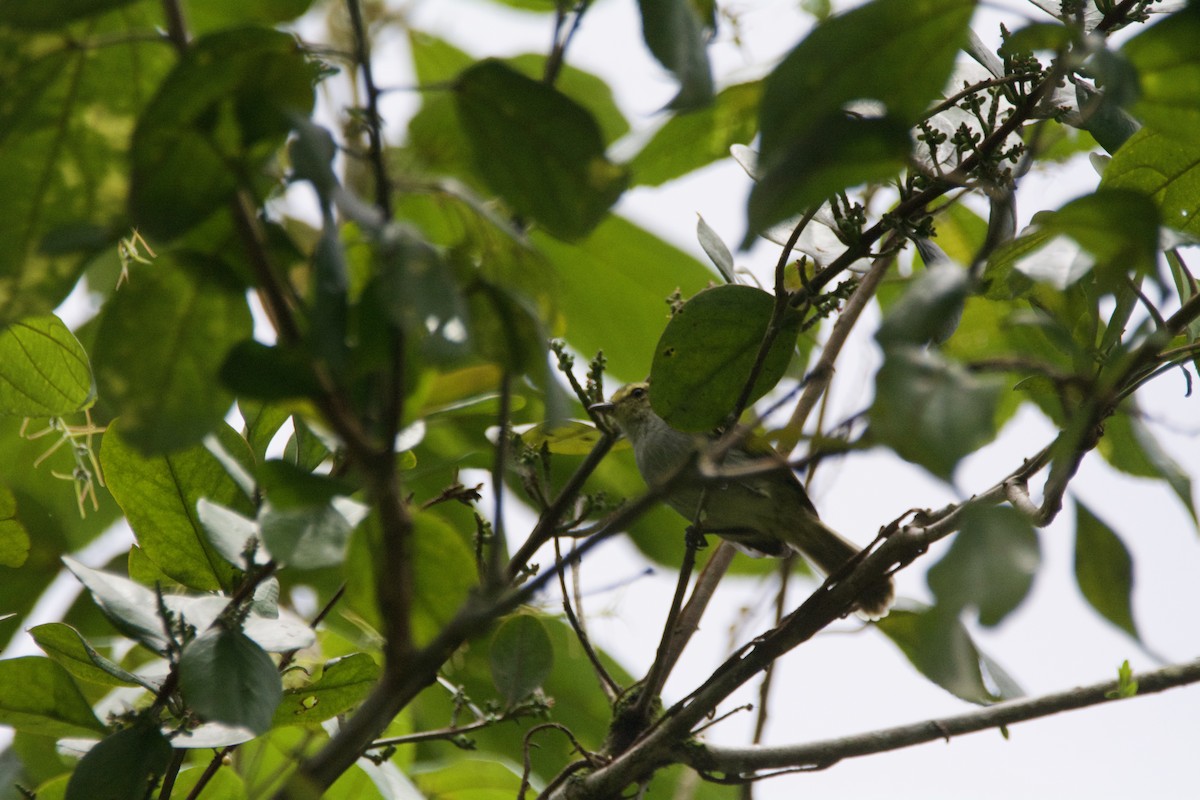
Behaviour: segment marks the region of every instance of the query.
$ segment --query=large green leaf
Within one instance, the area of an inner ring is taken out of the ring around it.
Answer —
[[[997,381],[979,377],[938,355],[915,347],[900,347],[889,350],[875,380],[875,399],[869,412],[870,432],[876,441],[887,445],[903,458],[923,466],[939,477],[949,479],[958,461],[992,439],[997,431],[996,416],[1002,386]]]
[[[648,375],[656,343],[668,318],[667,298],[676,290],[689,297],[717,276],[692,257],[621,217],[610,216],[587,238],[571,245],[536,233],[533,240],[548,257],[562,281],[557,301],[566,319],[566,338],[576,350],[589,355],[603,349],[607,358],[610,373],[623,380],[642,380]]]
[[[292,128],[291,115],[307,116],[312,108],[314,71],[293,35],[261,28],[226,29],[197,39],[162,84],[139,120],[132,142],[131,214],[146,234],[163,240],[179,236],[227,204],[236,188],[257,174]]]
[[[143,682],[98,652],[77,630],[63,623],[55,622],[39,625],[29,629],[29,633],[46,654],[60,664],[79,679],[106,686],[141,686]]]
[[[1200,39],[1200,6],[1191,4],[1136,36],[1123,46],[1122,51],[1137,72],[1140,98],[1131,110],[1151,128],[1162,133],[1194,141],[1200,128],[1200,62],[1197,58],[1196,44]]]
[[[0,723],[21,731],[54,737],[81,736],[90,737],[105,731],[104,725],[97,719],[91,708],[66,670],[50,659],[38,657],[20,657],[0,661]]]
[[[1114,155],[1104,173],[1101,183],[1102,188],[1135,190],[1152,198],[1158,206],[1164,223],[1195,237],[1200,237],[1200,137],[1177,138],[1146,128],[1132,135]]]
[[[108,736],[93,747],[78,764],[68,783],[65,800],[121,800],[144,797],[156,784],[166,771],[172,755],[171,745],[157,727],[147,723],[141,723]]]
[[[122,419],[123,437],[145,453],[165,453],[194,445],[219,426],[234,399],[217,378],[230,348],[251,335],[252,322],[243,289],[222,278],[223,264],[193,258],[176,266],[170,258],[161,258],[149,269],[136,272],[131,281],[106,305],[93,351],[95,371],[101,397]]]
[[[492,639],[489,655],[493,681],[506,706],[511,706],[521,701],[542,685],[553,667],[553,648],[545,627],[539,619],[531,614],[519,614],[504,622],[497,630]]]
[[[921,673],[935,683],[961,699],[982,704],[1019,696],[1021,691],[996,664],[979,650],[954,611],[937,607],[912,611],[895,609],[875,624],[898,646]],[[985,682],[985,671],[994,688]]]
[[[1137,407],[1130,405],[1108,419],[1105,423],[1104,432],[1097,449],[1114,468],[1131,475],[1165,480],[1187,509],[1194,522],[1198,520],[1190,476],[1163,448],[1151,430],[1142,420]]]
[[[752,141],[757,131],[755,112],[762,94],[762,81],[755,81],[729,86],[720,92],[709,107],[670,117],[629,163],[635,185],[657,186],[713,162],[730,156],[730,147],[735,144],[747,145]]]
[[[179,663],[179,684],[185,700],[191,708],[206,719],[262,733],[270,728],[276,709],[283,697],[279,674],[274,663],[264,650],[242,632],[217,624],[208,629],[185,647]]]
[[[906,130],[920,118],[930,100],[942,90],[965,38],[974,8],[974,0],[876,0],[818,25],[776,68],[767,79],[760,109],[761,151],[759,165],[763,175],[750,197],[750,227],[754,233],[819,201],[838,190],[862,181],[887,177],[901,165],[911,144]],[[861,100],[878,105],[868,116],[848,115]]]
[[[1132,611],[1132,593],[1134,580],[1132,559],[1124,544],[1112,529],[1081,503],[1076,500],[1075,573],[1077,584],[1090,605],[1104,617],[1136,639],[1138,634]]]
[[[78,340],[57,316],[47,315],[23,319],[0,328],[0,414],[28,417],[56,417],[79,411],[92,404],[95,393],[88,356]]]
[[[143,456],[125,439],[123,423],[114,423],[105,434],[101,454],[101,462],[111,492],[123,509],[145,553],[169,575],[187,586],[202,590],[228,588],[232,585],[234,570],[211,544],[197,516],[197,502],[202,498],[248,516],[254,513],[246,495],[213,454],[203,444],[165,456]],[[249,457],[245,443],[232,429],[222,425],[220,437],[227,451]]]
[[[687,0],[639,0],[644,38],[651,51],[661,64],[673,73],[680,85],[680,90],[669,104],[668,108],[686,110],[701,107],[712,101],[713,79],[707,55],[703,25],[695,5]]]
[[[119,7],[131,4],[137,0],[9,0],[0,6],[0,24],[7,24],[16,28],[35,29],[57,29],[76,20],[105,13]]]
[[[130,130],[142,106],[174,59],[171,49],[143,35],[161,21],[161,9],[147,3],[128,5],[115,13],[99,13],[118,4],[115,0],[55,0],[48,3],[16,1],[0,3],[0,13],[10,21],[59,27],[77,15],[94,15],[60,35],[44,35],[0,26],[0,84],[6,88],[0,103],[0,186],[10,187],[0,199],[0,324],[50,312],[68,295],[89,257],[100,248],[115,247],[117,236],[128,230],[123,204],[129,182],[125,170]],[[91,46],[106,39],[108,46]]]
[[[927,573],[927,580],[940,608],[954,610],[970,607],[978,609],[980,622],[987,626],[995,626],[1017,607],[1028,593],[1040,563],[1040,550],[1037,537],[1027,517],[1011,507],[970,508],[963,518],[961,529],[950,549]]]
[[[455,82],[456,106],[473,153],[475,168],[493,190],[500,194],[518,214],[530,217],[559,238],[576,239],[590,233],[624,189],[627,177],[624,169],[606,159],[603,137],[595,120],[586,109],[553,88],[528,77],[497,60],[485,60],[464,71]]]
[[[729,415],[749,378],[772,316],[775,301],[771,295],[757,288],[737,285],[712,287],[695,295],[672,316],[656,347],[651,373],[651,400],[656,412],[677,429],[689,431],[706,431],[718,426]],[[780,321],[778,332],[767,353],[748,399],[752,403],[774,387],[784,373],[791,359],[802,319],[799,313],[787,307]]]
[[[22,566],[30,555],[31,543],[28,533],[17,516],[17,504],[13,493],[6,486],[0,485],[0,566],[13,568]]]
[[[282,700],[275,712],[274,721],[275,725],[302,724],[314,724],[346,712],[363,700],[374,686],[381,672],[379,665],[368,655],[360,652],[327,662],[323,667],[320,676],[300,686],[285,688]]]

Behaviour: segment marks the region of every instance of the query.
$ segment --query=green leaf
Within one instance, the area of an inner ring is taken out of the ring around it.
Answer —
[[[1200,40],[1200,7],[1193,4],[1164,19],[1128,41],[1121,49],[1136,70],[1141,97],[1131,110],[1149,126],[1165,135],[1194,140],[1200,125],[1200,61],[1196,57],[1196,42]]]
[[[658,414],[679,430],[706,431],[719,425],[732,410],[747,381],[771,319],[775,301],[771,295],[757,288],[737,285],[726,285],[704,290],[693,297],[672,317],[658,342],[651,371],[651,401]],[[752,403],[774,387],[784,373],[791,359],[802,318],[789,308],[784,313],[778,334],[772,343],[749,398]]]
[[[960,533],[955,538],[950,549],[927,573],[927,581],[937,600],[938,607],[957,614],[958,610],[969,607],[978,608],[980,623],[989,627],[997,625],[1017,607],[1027,595],[1040,562],[1040,550],[1037,536],[1026,516],[1009,507],[971,507],[964,515]]]
[[[1137,695],[1138,689],[1138,681],[1134,678],[1134,674],[1128,660],[1125,660],[1118,670],[1118,686],[1116,690],[1105,695],[1110,699],[1119,699],[1132,697]]]
[[[177,237],[226,206],[246,175],[257,175],[291,130],[291,115],[307,116],[312,111],[314,71],[293,35],[262,28],[246,27],[219,31],[196,39],[161,85],[138,122],[132,141],[130,212],[144,233],[159,240]]]
[[[164,624],[158,613],[158,603],[155,593],[134,581],[106,572],[89,568],[70,558],[63,556],[63,563],[89,591],[97,605],[118,630],[156,652],[165,653],[168,645]]]
[[[247,570],[247,550],[254,544],[254,563],[260,565],[267,563],[268,559],[261,546],[261,532],[256,521],[218,504],[212,502],[202,497],[196,504],[196,516],[214,549],[231,565],[242,570]]]
[[[477,279],[466,290],[469,338],[472,345],[483,358],[519,373],[534,370],[544,362],[546,337],[535,311],[525,299],[502,285]]]
[[[179,269],[165,256],[156,261],[153,269],[141,271],[105,307],[93,351],[99,394],[118,412],[125,440],[147,454],[166,453],[194,445],[219,426],[234,399],[217,378],[227,354],[234,344],[252,336],[252,321],[243,288],[220,280],[223,264],[191,259]]]
[[[523,787],[521,776],[506,764],[497,761],[478,759],[465,759],[450,765],[423,771],[414,776],[414,782],[425,797],[443,798],[447,800],[507,800],[517,795]]]
[[[325,505],[335,498],[350,496],[356,489],[352,482],[304,470],[292,463],[271,458],[260,465],[258,471],[259,485],[266,494],[267,498],[276,509],[311,508]]]
[[[50,659],[30,656],[14,658],[0,661],[0,723],[25,732],[57,738],[66,737],[91,737],[105,732],[105,727],[96,717],[91,708],[66,670]]]
[[[192,0],[186,4],[186,14],[189,28],[194,31],[206,31],[252,24],[271,26],[292,20],[304,14],[312,4],[313,0],[260,0],[249,4],[241,0]]]
[[[0,186],[20,188],[0,194],[0,320],[0,325],[52,312],[70,292],[90,258],[102,249],[115,248],[117,237],[128,233],[129,224],[123,213],[128,181],[124,165],[128,157],[129,131],[142,107],[174,60],[174,52],[157,38],[141,35],[162,22],[161,11],[148,4],[126,5],[116,13],[98,14],[118,4],[110,0],[59,0],[48,2],[0,2],[0,12],[15,22],[62,29],[58,34],[37,35],[1,26],[0,84],[6,87],[5,101],[0,106]],[[92,16],[75,29],[61,28],[67,18]],[[121,46],[93,47],[91,42],[120,41]]]
[[[106,737],[89,750],[77,766],[68,783],[65,800],[130,800],[147,796],[166,772],[172,753],[171,745],[159,729],[147,723],[140,723]]]
[[[366,513],[365,507],[347,499],[340,499],[324,505],[279,509],[268,503],[264,504],[258,518],[264,544],[275,560],[300,569],[314,569],[338,565],[344,560],[347,543],[353,529]]]
[[[7,0],[0,8],[0,23],[20,29],[59,29],[71,22],[88,17],[99,15],[120,7],[132,4],[135,0]]]
[[[179,663],[179,684],[185,700],[190,707],[204,718],[237,727],[245,727],[259,735],[269,729],[276,709],[283,697],[279,674],[274,663],[264,650],[240,631],[227,629],[223,624],[217,624],[207,630],[185,647]]]
[[[1198,521],[1190,476],[1161,446],[1152,432],[1142,421],[1137,408],[1129,405],[1105,421],[1104,436],[1099,440],[1098,449],[1110,465],[1130,475],[1165,480],[1188,510],[1194,522]]]
[[[551,453],[561,455],[587,455],[600,440],[600,433],[594,426],[585,423],[568,420],[557,424],[541,423],[520,434],[524,444],[539,450],[544,444]]]
[[[626,170],[607,160],[601,130],[587,110],[551,87],[527,77],[498,61],[485,60],[464,71],[455,84],[456,106],[474,155],[475,167],[491,188],[503,197],[517,213],[534,219],[553,235],[568,240],[585,236],[596,226],[626,186]]]
[[[17,503],[12,491],[4,485],[0,485],[0,566],[14,568],[21,567],[27,560],[31,547],[31,542],[27,531],[17,516]]]
[[[639,0],[644,40],[658,61],[675,76],[680,85],[680,90],[667,107],[671,109],[687,110],[704,106],[713,99],[713,80],[707,55],[703,24],[693,4],[687,0]]]
[[[1115,292],[1128,286],[1128,278],[1142,275],[1154,270],[1159,239],[1157,210],[1149,199],[1140,192],[1109,188],[1102,189],[1072,201],[1057,211],[1036,218],[1036,224],[1054,234],[1070,236],[1096,259],[1096,280],[1102,292]]]
[[[749,145],[758,130],[755,115],[762,93],[762,81],[755,81],[731,86],[718,93],[711,104],[704,108],[670,117],[629,163],[635,185],[657,186],[719,160],[730,157],[730,147],[736,144]]]
[[[426,643],[435,637],[458,610],[470,591],[477,586],[477,570],[473,553],[461,536],[444,518],[431,512],[421,512],[414,515],[412,537],[412,577],[413,637],[418,644]],[[352,535],[344,567],[347,586],[346,601],[352,610],[377,629],[383,626],[376,603],[376,587],[380,581],[395,581],[397,576],[380,572],[384,568],[378,555],[382,533],[377,516],[373,514],[357,527]]]
[[[818,202],[834,192],[860,182],[886,177],[898,169],[910,149],[908,130],[922,115],[929,101],[942,90],[965,38],[974,8],[974,0],[877,0],[819,24],[768,76],[760,109],[761,150],[759,164],[763,176],[750,195],[750,231],[759,231]],[[880,104],[881,115],[864,118],[846,116],[853,104],[863,100]]]
[[[1173,138],[1147,128],[1139,131],[1129,138],[1114,155],[1101,180],[1101,188],[1127,189],[1139,192],[1151,198],[1158,205],[1162,221],[1166,224],[1194,237],[1200,237],[1200,138]]]
[[[323,667],[320,677],[302,686],[284,689],[282,701],[274,713],[274,725],[305,724],[315,724],[348,711],[366,698],[380,676],[381,670],[378,664],[366,653],[354,653],[328,662]]]
[[[0,328],[0,414],[27,417],[56,417],[79,411],[93,404],[95,393],[89,360],[83,347],[62,321],[53,315],[27,318]]]
[[[1006,57],[1032,53],[1037,50],[1059,51],[1071,44],[1075,36],[1073,28],[1059,23],[1034,23],[1025,26],[1005,37],[1004,42],[998,50],[998,54]]]
[[[630,222],[614,215],[602,222],[589,237],[572,245],[535,233],[532,239],[562,277],[562,287],[557,299],[568,325],[564,336],[577,351],[589,354],[604,350],[610,373],[624,380],[643,380],[648,374],[655,344],[668,318],[667,299],[676,289],[688,297],[702,289],[715,274],[694,258]]]
[[[509,707],[523,700],[543,684],[552,669],[554,653],[549,637],[541,621],[532,614],[519,614],[502,623],[492,638],[489,656],[493,682],[505,703]]]
[[[985,681],[983,666],[992,663],[978,649],[955,613],[936,608],[916,611],[893,609],[887,616],[875,623],[902,651],[914,666],[930,680],[961,699],[974,703],[985,704],[1020,695],[1016,686],[1009,686],[1006,690],[1000,682],[995,680],[999,694],[991,689]],[[1005,675],[1003,684],[1009,684]]]
[[[889,309],[876,335],[876,339],[885,350],[900,345],[923,345],[933,341],[945,341],[955,329],[961,317],[970,282],[966,271],[957,265],[939,262],[921,274]]]
[[[241,397],[267,401],[291,399],[315,395],[318,390],[318,384],[307,359],[299,351],[278,346],[269,346],[253,340],[237,342],[229,351],[219,370],[219,378],[224,387]]]
[[[980,378],[938,355],[912,347],[897,347],[887,353],[882,367],[876,375],[875,398],[869,413],[871,436],[890,447],[901,457],[925,467],[934,474],[948,480],[959,460],[993,439],[997,431],[996,419],[1002,386],[1000,381]]]
[[[1138,634],[1132,612],[1133,566],[1129,552],[1118,536],[1083,504],[1076,500],[1075,573],[1077,584],[1089,604],[1106,619],[1136,639]]]
[[[61,665],[76,678],[104,686],[147,686],[146,682],[136,677],[99,653],[79,632],[69,625],[58,622],[40,624],[27,631],[47,655]]]
[[[171,577],[192,588],[208,591],[232,587],[234,571],[211,544],[197,516],[197,502],[203,498],[247,516],[254,511],[241,489],[206,447],[199,445],[165,456],[143,456],[124,439],[123,423],[115,422],[105,434],[101,451],[101,463],[110,491],[125,512],[143,550]],[[222,424],[219,435],[229,452],[246,454],[246,445],[233,430]]]

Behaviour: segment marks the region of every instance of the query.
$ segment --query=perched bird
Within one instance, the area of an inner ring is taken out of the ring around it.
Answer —
[[[704,487],[708,487],[699,531],[718,535],[752,555],[786,556],[791,550],[800,553],[827,575],[836,572],[860,551],[858,547],[821,522],[814,507],[793,471],[787,467],[738,477],[703,480],[694,459],[698,447],[697,436],[674,429],[655,412],[649,402],[649,383],[632,383],[617,390],[609,403],[594,404],[590,409],[609,412],[633,448],[638,469],[649,486],[661,485],[687,464],[686,472],[664,495],[665,503],[691,521],[696,517]],[[867,588],[858,601],[858,610],[870,619],[885,616],[895,593],[891,579],[885,578]],[[743,443],[729,450],[721,465],[733,472],[736,468],[777,454],[764,444],[762,452],[754,452]]]

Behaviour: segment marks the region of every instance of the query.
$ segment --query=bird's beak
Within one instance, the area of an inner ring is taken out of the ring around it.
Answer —
[[[613,411],[615,407],[612,402],[605,401],[605,402],[596,403],[588,406],[588,411],[593,412],[609,412]]]

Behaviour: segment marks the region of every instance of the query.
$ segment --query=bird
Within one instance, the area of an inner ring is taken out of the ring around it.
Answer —
[[[859,547],[824,524],[795,473],[787,467],[737,476],[703,478],[696,457],[704,440],[673,428],[651,408],[648,382],[626,384],[613,394],[610,401],[589,405],[591,411],[611,414],[622,434],[631,443],[639,471],[649,487],[661,486],[682,470],[682,474],[668,486],[663,498],[666,504],[686,518],[699,523],[699,532],[715,534],[750,555],[781,557],[798,552],[826,575],[834,574],[860,553]],[[895,595],[892,579],[884,577],[868,586],[857,599],[857,611],[869,620],[885,616]],[[721,466],[733,474],[740,465],[761,464],[764,458],[775,458],[785,465],[783,458],[766,443],[740,443],[727,451]]]

